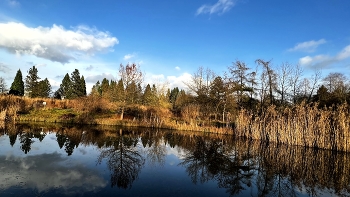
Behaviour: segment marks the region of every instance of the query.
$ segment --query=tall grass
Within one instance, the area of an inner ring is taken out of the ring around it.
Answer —
[[[245,110],[241,110],[237,117],[234,135],[241,136],[251,139],[257,139],[266,142],[273,142],[279,144],[296,145],[341,151],[350,151],[350,119],[348,118],[350,114],[348,104],[344,104],[327,108],[319,109],[316,104],[304,104],[304,103],[291,108],[287,108],[282,111],[277,110],[275,106],[268,107],[266,111],[259,116],[251,111]]]

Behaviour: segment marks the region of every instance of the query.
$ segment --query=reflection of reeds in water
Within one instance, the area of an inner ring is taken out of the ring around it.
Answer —
[[[279,111],[273,106],[268,107],[266,111],[259,116],[257,116],[252,112],[245,110],[240,111],[237,120],[236,128],[234,132],[235,136],[242,136],[246,138],[291,145],[296,145],[341,151],[350,151],[350,147],[348,143],[350,143],[350,119],[348,118],[350,114],[348,105],[344,104],[336,108],[318,109],[316,105],[308,105],[302,104],[292,108],[286,108],[283,112]]]
[[[168,145],[173,148],[181,149],[188,156],[186,165],[193,175],[203,175],[195,171],[205,168],[209,170],[204,172],[207,181],[218,177],[218,182],[223,184],[222,187],[229,188],[237,188],[237,183],[244,187],[249,184],[249,187],[257,187],[258,193],[256,196],[277,196],[276,193],[281,192],[281,196],[292,196],[296,188],[305,188],[309,192],[325,189],[333,189],[336,195],[346,195],[346,192],[350,192],[350,170],[348,166],[350,162],[349,154],[327,150],[319,150],[296,146],[290,146],[283,144],[271,143],[268,145],[257,140],[235,140],[232,136],[199,132],[179,131],[159,130],[132,128],[122,128],[122,133],[120,128],[112,127],[71,127],[60,125],[54,125],[44,129],[44,131],[55,131],[61,136],[64,141],[63,145],[69,151],[74,154],[73,149],[80,145],[92,145],[97,146],[102,149],[120,147],[120,143],[132,150],[141,142],[148,151],[146,155],[150,161],[162,163],[166,154],[163,146]],[[11,131],[25,131],[29,128],[18,126],[17,129],[12,128]],[[196,165],[196,161],[201,161],[200,166]],[[36,125],[35,128],[40,128],[44,125]],[[199,160],[194,160],[191,164],[191,158],[196,158]],[[288,180],[283,182],[278,182],[281,180]],[[39,129],[28,129],[37,131]],[[232,177],[236,178],[234,183]],[[286,114],[291,112],[285,111]]]

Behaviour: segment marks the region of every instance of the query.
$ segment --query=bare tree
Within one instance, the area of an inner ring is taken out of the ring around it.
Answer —
[[[135,64],[128,64],[125,66],[121,63],[119,69],[119,74],[123,83],[124,87],[124,94],[125,94],[124,98],[122,102],[123,104],[121,108],[121,114],[120,118],[122,121],[124,114],[124,108],[127,103],[127,101],[132,101],[132,102],[136,99],[134,98],[129,99],[131,98],[129,97],[133,97],[137,94],[136,92],[139,88],[144,79],[142,71],[141,71],[139,66]]]
[[[261,59],[257,59],[256,62],[258,65],[262,65],[264,69],[262,76],[264,79],[261,81],[266,81],[268,88],[269,94],[270,104],[273,104],[274,102],[273,90],[276,89],[276,75],[274,71],[275,70],[272,70],[270,63],[271,63],[271,59],[270,61],[265,61]],[[265,78],[266,76],[266,80]]]
[[[289,84],[291,80],[290,79],[292,71],[291,65],[288,63],[282,63],[277,72],[277,84],[276,89],[277,87],[277,92],[280,96],[281,103],[282,105],[284,104],[286,100],[286,96],[289,90],[290,86]]]
[[[5,93],[7,90],[7,85],[5,79],[2,77],[0,77],[0,93]]]
[[[320,70],[315,70],[314,74],[311,77],[311,84],[310,88],[311,87],[308,99],[308,102],[310,102],[314,92],[317,87],[322,75]]]
[[[296,102],[296,98],[298,94],[298,85],[300,84],[301,76],[303,72],[303,70],[300,66],[298,63],[294,68],[292,68],[290,80],[291,92],[294,105]]]

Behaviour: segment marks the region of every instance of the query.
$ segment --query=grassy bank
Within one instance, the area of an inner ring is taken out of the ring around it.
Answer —
[[[149,107],[140,105],[124,106],[120,103],[111,103],[100,97],[93,97],[91,96],[74,100],[61,100],[46,98],[42,99],[36,98],[35,99],[31,98],[2,95],[0,98],[0,114],[3,113],[3,120],[20,121],[63,123],[100,125],[114,125],[140,127],[162,128],[171,129],[193,131],[198,131],[228,134],[232,133],[232,129],[224,127],[222,128],[211,126],[204,127],[197,124],[190,124],[185,121],[173,117],[171,112],[167,109],[156,107]],[[121,107],[125,108],[123,119],[121,121]]]
[[[115,125],[141,127],[162,128],[189,131],[199,131],[235,135],[233,136],[257,140],[268,143],[304,146],[332,150],[350,152],[350,107],[346,104],[321,109],[315,104],[302,104],[280,110],[273,106],[271,106],[258,115],[257,113],[244,109],[239,112],[234,122],[235,128],[230,127],[204,126],[199,122],[193,123],[189,123],[178,117],[174,117],[168,109],[157,107],[148,107],[140,105],[124,106],[120,103],[111,103],[101,98],[91,96],[74,100],[38,99],[32,99],[23,97],[7,96],[0,96],[0,116],[2,120],[17,121],[46,122],[103,125]],[[125,108],[123,118],[121,121],[121,107]]]

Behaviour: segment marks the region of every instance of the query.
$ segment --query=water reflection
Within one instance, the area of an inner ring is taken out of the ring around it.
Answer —
[[[107,163],[108,167],[111,172],[111,187],[117,186],[124,189],[131,188],[133,182],[137,179],[138,175],[142,168],[145,160],[136,147],[137,146],[138,138],[132,135],[127,134],[130,132],[124,132],[124,136],[122,130],[120,130],[120,135],[116,135],[116,137],[108,139],[108,143],[102,148],[101,153],[98,159],[98,163],[101,163],[103,159],[107,159]]]
[[[174,191],[182,191],[181,195],[202,196],[328,196],[349,196],[350,192],[350,154],[344,153],[271,144],[267,146],[258,142],[233,139],[231,136],[190,132],[153,130],[145,129],[130,129],[111,127],[98,127],[92,128],[57,125],[21,125],[11,125],[0,128],[0,146],[3,147],[0,153],[0,168],[1,172],[0,185],[0,196],[6,196],[10,191],[32,189],[41,195],[46,194],[50,196],[54,192],[59,195],[76,196],[78,191],[86,196],[95,196],[99,194],[129,196],[176,196]],[[167,177],[174,180],[179,179],[173,189],[167,189],[171,186],[165,182]],[[176,163],[172,165],[176,156]],[[153,173],[147,174],[150,169]]]

